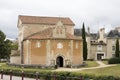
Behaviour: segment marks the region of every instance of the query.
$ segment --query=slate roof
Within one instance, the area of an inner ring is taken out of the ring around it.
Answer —
[[[74,26],[75,25],[69,17],[50,17],[36,16],[29,16],[19,15],[19,19],[20,19],[22,23],[31,24],[42,24],[55,25],[60,19],[61,21],[64,25],[70,25]]]
[[[99,36],[98,33],[91,33],[90,36],[91,36],[91,40],[95,40],[98,39]]]
[[[108,33],[107,37],[109,38],[113,38],[120,37],[120,32],[117,30],[112,30]]]
[[[74,35],[77,36],[82,36],[82,29],[74,29]]]
[[[74,29],[74,35],[77,36],[82,36],[82,29]],[[87,32],[86,31],[86,36],[89,36]]]

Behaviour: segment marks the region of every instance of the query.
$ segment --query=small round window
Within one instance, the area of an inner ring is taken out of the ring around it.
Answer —
[[[58,43],[57,46],[58,50],[59,49],[63,48],[63,44],[62,43]]]

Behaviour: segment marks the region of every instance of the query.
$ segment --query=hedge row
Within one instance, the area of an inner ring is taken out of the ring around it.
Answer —
[[[39,78],[41,78],[45,80],[52,80],[54,75],[55,76],[57,77],[57,80],[81,80],[76,78],[80,78],[81,75],[83,79],[84,80],[120,80],[120,77],[112,76],[99,76],[88,74],[82,74],[78,72],[55,72],[51,71],[53,72],[49,71],[41,71],[37,72],[39,73]],[[13,70],[12,69],[12,73],[10,72],[11,70],[7,69],[5,69],[1,72],[4,74],[8,74],[7,75],[11,74],[17,76],[22,76],[22,74],[21,70]],[[36,76],[36,72],[34,71],[24,71],[24,76],[27,77],[35,78]],[[75,78],[77,79],[72,79]]]
[[[109,64],[120,64],[120,57],[115,57],[117,58],[110,58],[108,61]]]

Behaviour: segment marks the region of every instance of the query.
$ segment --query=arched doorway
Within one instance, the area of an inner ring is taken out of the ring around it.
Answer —
[[[56,63],[58,67],[63,67],[63,66],[64,61],[63,63],[63,57],[59,56],[58,56],[56,60]]]

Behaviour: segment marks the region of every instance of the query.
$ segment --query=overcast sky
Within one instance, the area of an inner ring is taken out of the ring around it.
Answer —
[[[112,29],[118,26],[120,26],[120,0],[0,0],[0,29],[6,34],[8,38],[17,38],[18,34],[17,23],[18,19],[18,15],[24,15],[41,16],[47,16],[66,17],[70,17],[75,24],[76,25],[75,28],[81,28],[83,22],[85,23],[85,27],[90,27],[91,32],[97,32],[99,28],[104,27],[106,30],[107,31],[110,29]]]

